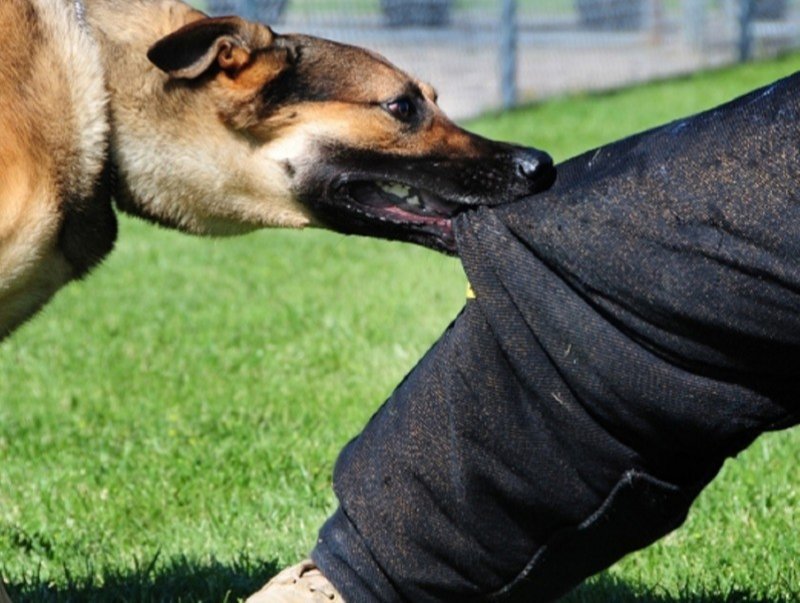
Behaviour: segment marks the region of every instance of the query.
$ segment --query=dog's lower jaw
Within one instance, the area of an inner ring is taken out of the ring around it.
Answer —
[[[450,255],[456,254],[456,244],[452,220],[470,207],[455,201],[448,200],[428,190],[381,177],[369,178],[362,174],[342,173],[328,180],[320,181],[307,180],[297,196],[310,208],[316,222],[325,228],[347,235],[358,235],[412,243]]]
[[[341,204],[334,205],[310,202],[314,214],[316,223],[327,229],[348,235],[358,235],[413,243],[449,255],[455,255],[457,250],[452,221],[453,217],[443,217],[433,222],[422,224],[412,224],[374,216],[366,212],[355,204],[349,204],[345,207]]]

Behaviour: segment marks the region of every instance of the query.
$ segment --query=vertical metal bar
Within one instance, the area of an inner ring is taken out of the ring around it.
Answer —
[[[753,37],[753,30],[754,0],[740,0],[739,7],[739,36],[738,57],[740,62],[744,62],[749,61],[752,55]]]
[[[501,89],[503,108],[508,109],[516,106],[518,98],[517,73],[518,53],[518,35],[517,0],[503,0],[500,31]]]

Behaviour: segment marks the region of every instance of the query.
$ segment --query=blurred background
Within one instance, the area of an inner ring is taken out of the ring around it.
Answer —
[[[277,31],[298,31],[376,49],[400,66],[437,86],[444,110],[457,119],[567,93],[608,89],[750,59],[767,57],[800,46],[800,0],[194,0],[195,5],[213,14],[238,14],[272,24]]]
[[[459,261],[419,247],[316,230],[260,232],[241,237],[217,239],[189,237],[120,214],[120,237],[113,254],[88,278],[70,285],[37,317],[0,345],[0,575],[15,603],[167,603],[235,602],[256,590],[279,569],[304,557],[316,541],[318,528],[336,506],[330,483],[335,457],[463,307],[466,279]],[[440,88],[442,105],[477,134],[544,148],[559,161],[626,136],[714,106],[800,70],[800,52],[722,69],[711,68],[782,53],[800,45],[800,0],[325,0],[191,0],[214,14],[240,13],[272,23],[278,31],[305,31],[374,48]],[[594,579],[562,603],[799,603],[800,594],[800,428],[763,437],[725,468],[698,500],[684,527]]]

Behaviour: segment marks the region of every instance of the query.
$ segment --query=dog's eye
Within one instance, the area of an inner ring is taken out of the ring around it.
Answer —
[[[391,101],[385,105],[387,111],[394,117],[402,121],[407,121],[413,117],[415,113],[415,107],[413,101],[406,97],[401,97],[401,98]]]

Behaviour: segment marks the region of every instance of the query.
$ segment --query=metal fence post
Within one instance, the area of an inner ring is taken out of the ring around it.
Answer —
[[[518,98],[517,76],[518,44],[517,0],[503,0],[500,30],[501,89],[503,108],[508,109],[516,106]]]
[[[738,57],[740,62],[745,62],[751,59],[753,42],[753,30],[752,30],[754,11],[754,0],[739,0],[739,34]]]

